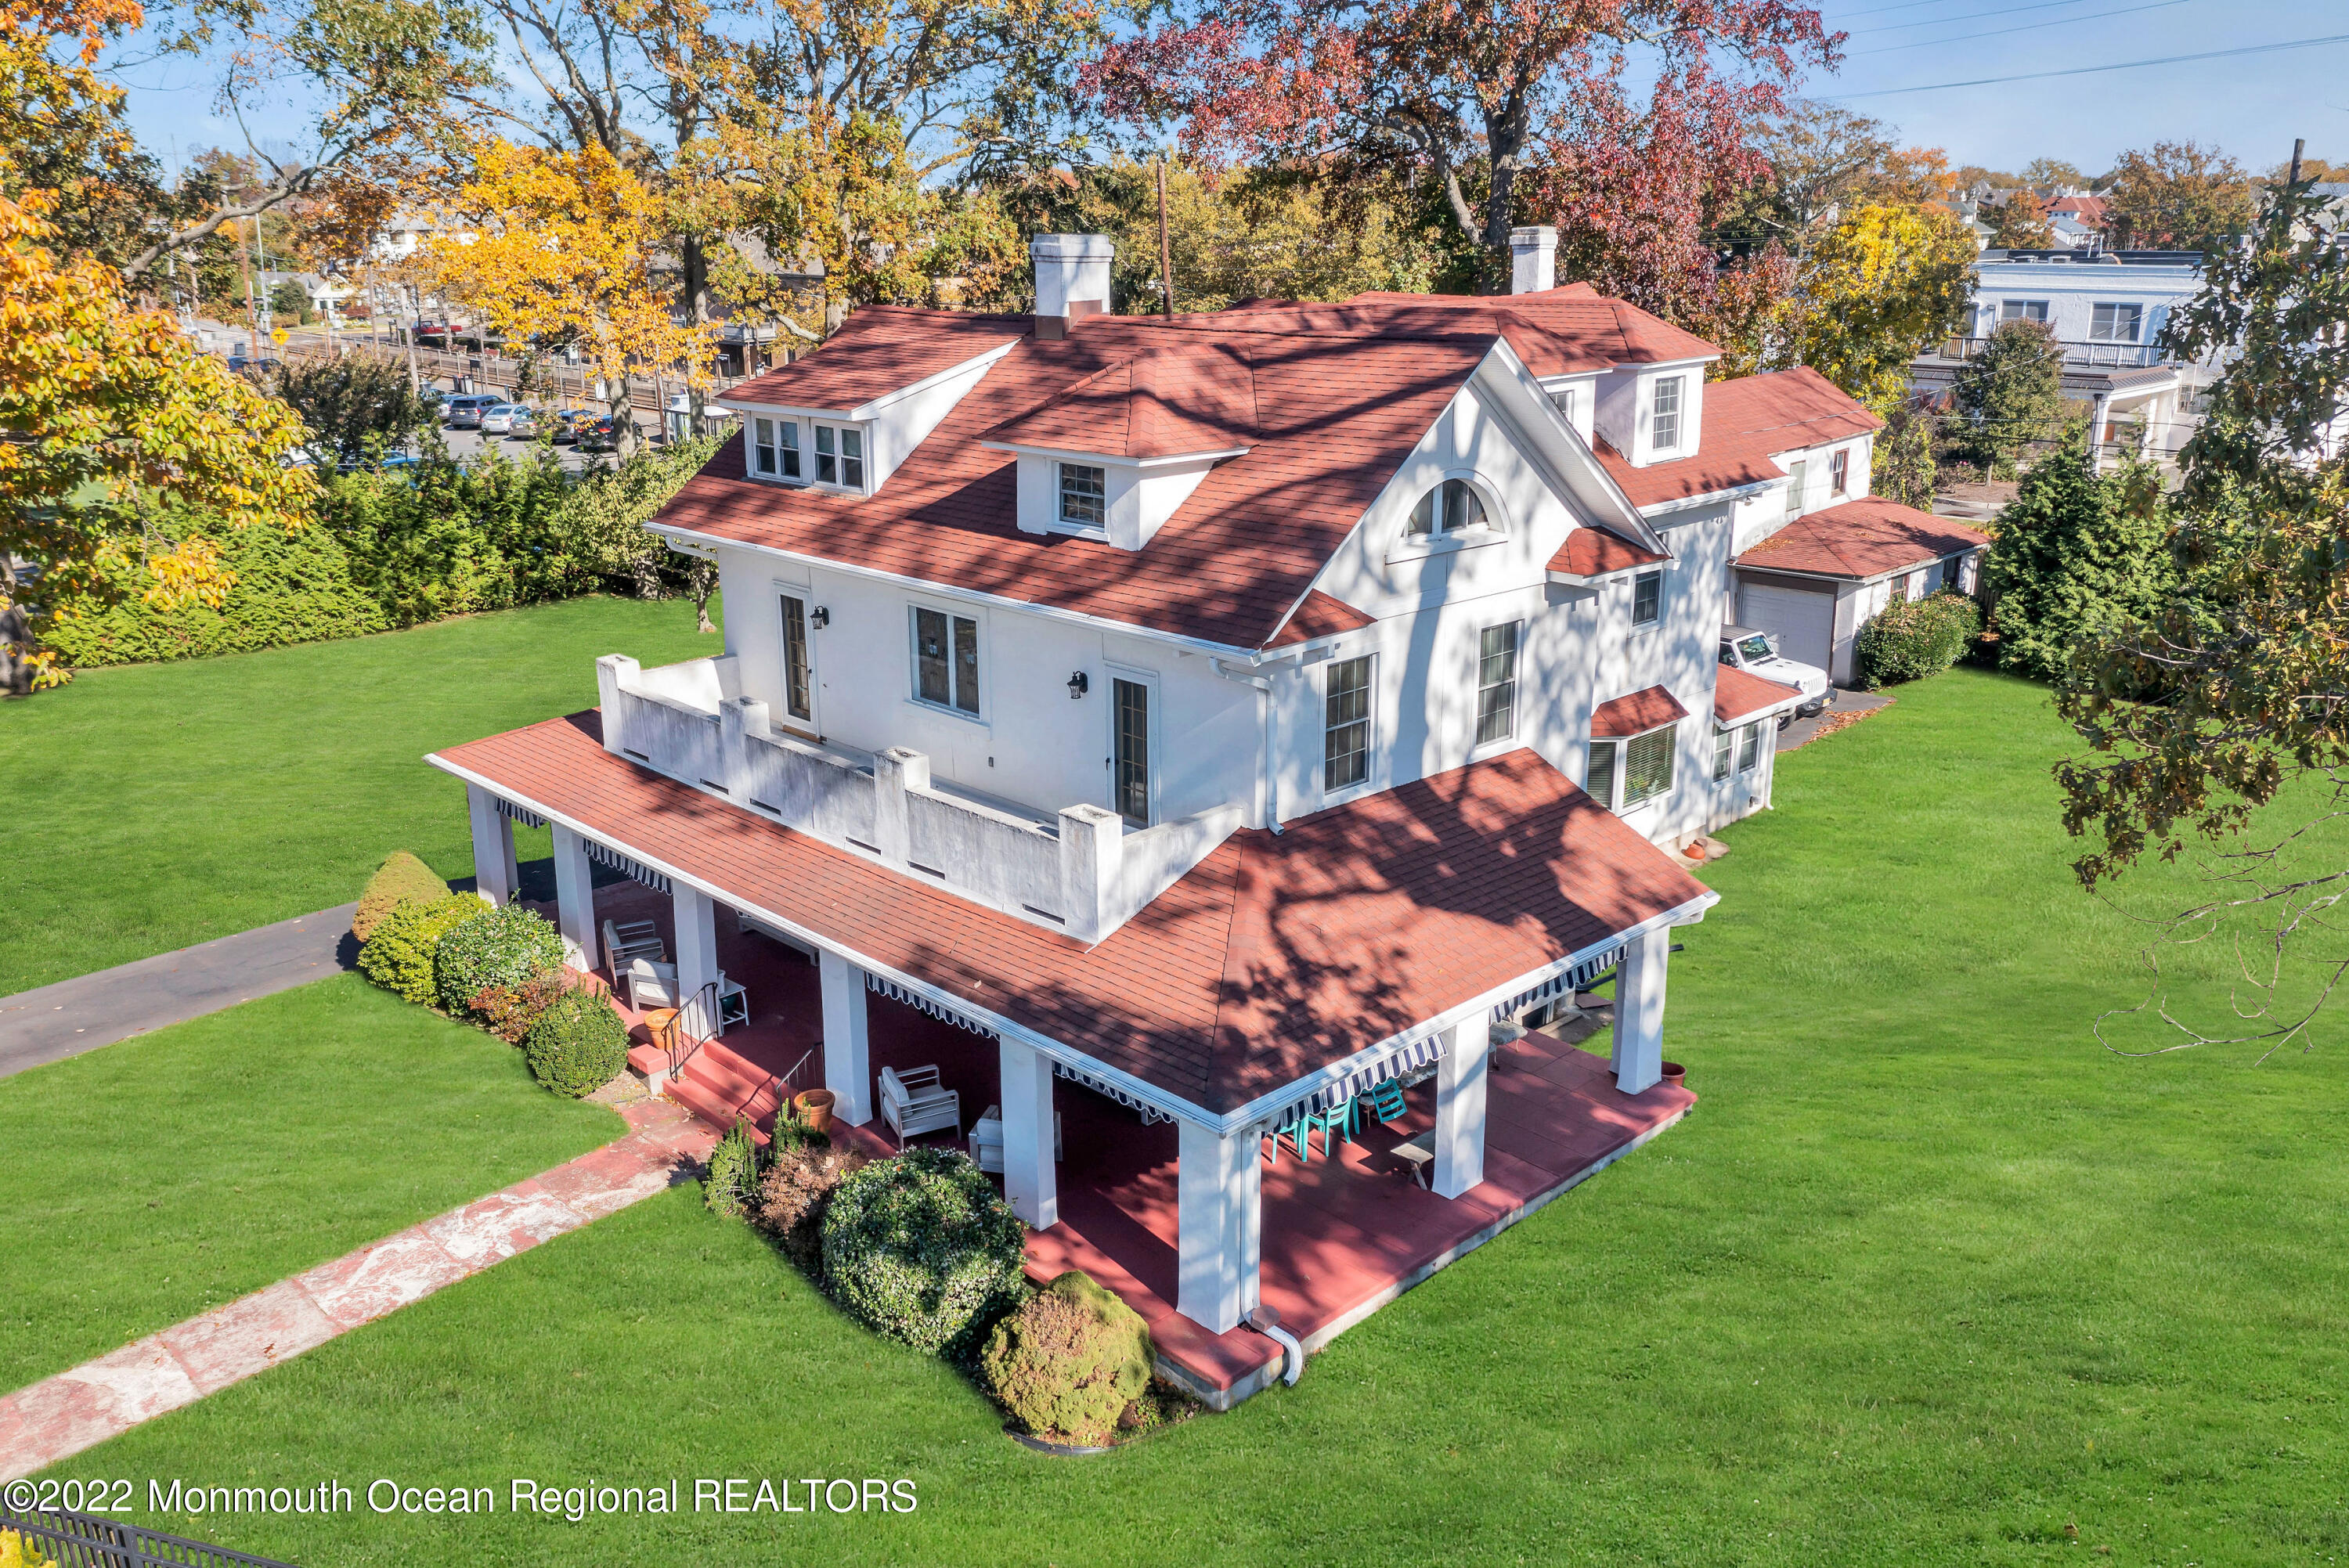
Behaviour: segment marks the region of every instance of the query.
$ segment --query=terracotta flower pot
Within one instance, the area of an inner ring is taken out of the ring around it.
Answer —
[[[1661,1065],[1662,1074],[1661,1081],[1668,1086],[1675,1088],[1684,1088],[1685,1068],[1682,1064],[1665,1060]]]
[[[815,1132],[828,1132],[833,1118],[833,1109],[836,1101],[836,1095],[829,1089],[816,1088],[800,1093],[793,1101],[802,1121]]]

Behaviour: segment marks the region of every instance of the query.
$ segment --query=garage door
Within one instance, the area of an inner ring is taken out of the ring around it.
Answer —
[[[1783,656],[1830,672],[1835,595],[1750,582],[1740,583],[1738,623],[1775,635]]]

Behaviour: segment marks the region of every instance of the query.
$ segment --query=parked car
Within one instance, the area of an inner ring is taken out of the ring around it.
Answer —
[[[1824,669],[1786,659],[1778,653],[1775,637],[1752,628],[1731,625],[1722,629],[1719,657],[1720,663],[1799,690],[1804,699],[1790,715],[1782,715],[1779,723],[1782,728],[1795,717],[1816,717],[1833,699],[1833,688]]]
[[[485,410],[502,405],[503,399],[489,395],[463,395],[449,398],[446,407],[446,420],[450,428],[478,429],[482,428],[482,416]]]
[[[512,439],[534,439],[539,433],[538,417],[535,411],[527,406],[517,405],[513,407],[506,433]]]
[[[594,425],[598,416],[591,410],[572,408],[557,410],[549,417],[554,440],[558,443],[576,442],[586,429]]]
[[[597,417],[585,425],[576,438],[578,450],[585,452],[609,452],[617,450],[618,441],[615,421],[609,417]]]

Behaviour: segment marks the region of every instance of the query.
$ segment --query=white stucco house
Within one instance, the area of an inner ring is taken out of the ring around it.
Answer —
[[[650,524],[677,549],[716,562],[725,602],[723,654],[659,669],[600,660],[600,709],[443,750],[431,760],[469,786],[481,889],[511,897],[512,822],[552,824],[562,926],[582,968],[599,963],[592,860],[672,897],[678,989],[688,997],[719,981],[721,907],[812,959],[822,999],[804,1025],[843,1121],[876,1126],[877,997],[993,1044],[960,1088],[966,1104],[997,1100],[1006,1195],[1040,1237],[1101,1234],[1102,1206],[1155,1191],[1167,1207],[1165,1279],[1138,1262],[1110,1283],[1167,1300],[1161,1346],[1228,1335],[1277,1290],[1309,1291],[1318,1211],[1268,1209],[1286,1128],[1387,1079],[1427,1079],[1426,1199],[1487,1235],[1516,1157],[1495,1152],[1488,1046],[1527,1011],[1616,975],[1611,1088],[1625,1107],[1657,1106],[1672,940],[1716,901],[1672,851],[1769,803],[1777,718],[1800,695],[1718,663],[1724,623],[1770,624],[1747,564],[1792,522],[1816,543],[1937,521],[1880,501],[1861,518],[1876,420],[1812,372],[1707,383],[1717,347],[1584,285],[1551,286],[1554,232],[1522,230],[1510,297],[1381,295],[1164,318],[1108,315],[1110,241],[1040,235],[1032,316],[863,308],[820,350],[727,392],[741,432]],[[1169,1138],[1164,1171],[1085,1186],[1078,1103],[1128,1116],[1117,1142]]]

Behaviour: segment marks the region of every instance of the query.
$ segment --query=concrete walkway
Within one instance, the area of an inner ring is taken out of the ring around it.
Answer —
[[[0,1078],[322,978],[355,965],[357,944],[348,931],[356,903],[278,923],[0,998]]]
[[[134,1427],[256,1374],[530,1248],[693,1178],[718,1135],[675,1105],[648,1099],[620,1107],[634,1131],[572,1161],[0,1398],[0,1482],[28,1476]]]

